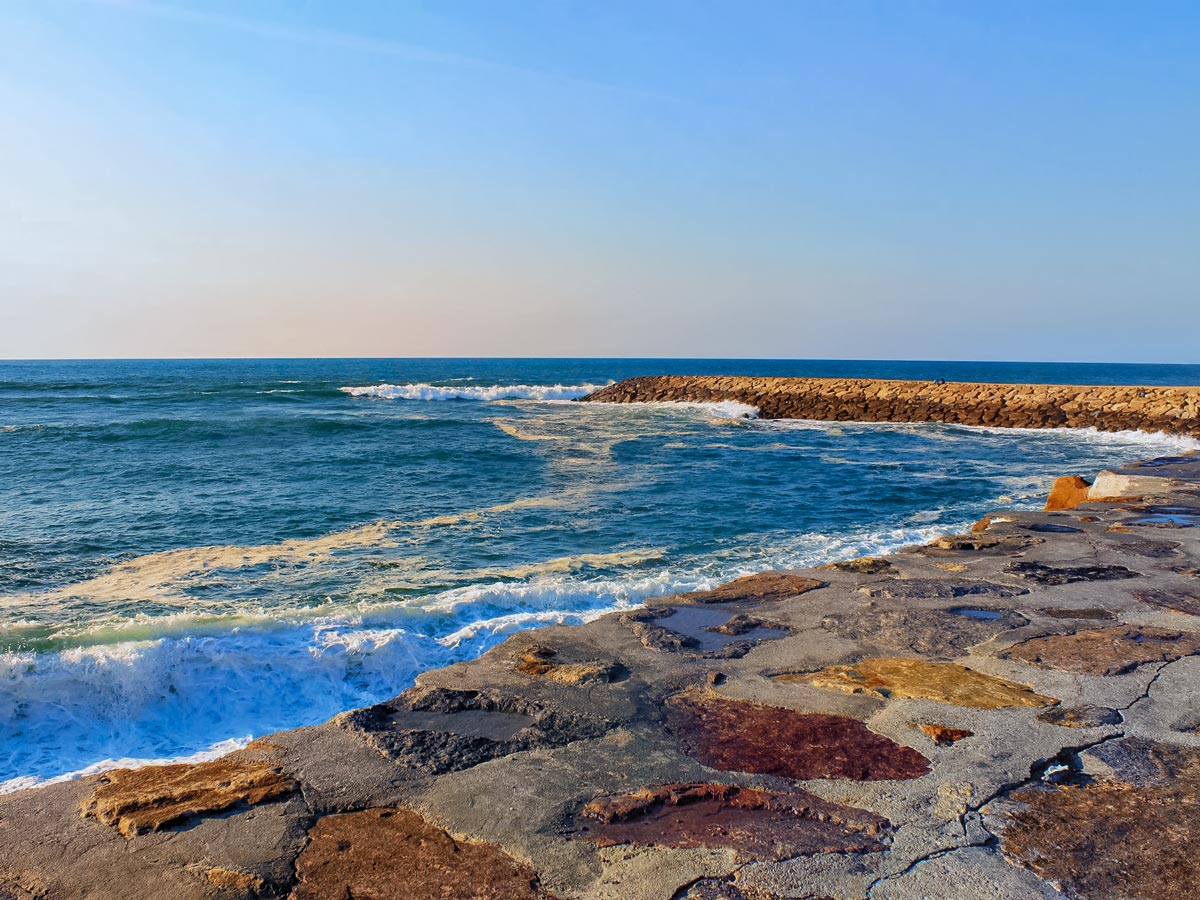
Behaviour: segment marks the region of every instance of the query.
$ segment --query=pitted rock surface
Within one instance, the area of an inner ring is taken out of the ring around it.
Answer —
[[[1070,707],[1056,707],[1036,716],[1039,721],[1063,727],[1078,728],[1090,728],[1120,724],[1124,719],[1118,710],[1107,707],[1088,705]]]
[[[1006,631],[1028,624],[1028,619],[1016,612],[1008,609],[995,610],[995,617],[979,617],[961,614],[952,609],[923,609],[885,602],[823,617],[821,626],[840,637],[899,652],[908,652],[927,657],[952,659]]]
[[[800,713],[789,709],[710,697],[684,695],[673,698],[668,706],[668,726],[689,755],[712,768],[724,771],[767,774],[796,779],[843,778],[858,781],[918,778],[928,771],[928,760],[917,751],[869,730],[862,721],[844,716]]]
[[[1200,633],[1158,628],[1111,627],[1034,638],[1018,644],[1001,654],[1002,658],[1022,661],[1035,666],[1087,675],[1110,676],[1125,674],[1146,663],[1169,662],[1200,652]]]
[[[621,622],[631,628],[645,648],[667,652],[683,652],[698,657],[714,659],[734,659],[742,657],[760,642],[779,639],[788,635],[785,627],[742,613],[734,613],[725,607],[714,608],[704,605],[679,605],[675,606],[655,606],[622,615]]]
[[[893,569],[892,563],[884,557],[861,557],[851,560],[835,562],[823,568],[827,568],[867,575],[881,574]]]
[[[517,652],[515,669],[522,674],[537,677],[543,677],[555,682],[574,685],[594,683],[609,683],[618,679],[624,674],[622,667],[616,663],[593,660],[575,663],[563,662],[554,649],[534,644]]]
[[[372,809],[321,817],[309,831],[309,842],[296,862],[297,883],[290,900],[436,900],[456,898],[475,900],[554,900],[542,889],[535,871],[487,843],[457,840],[411,811],[400,809]]]
[[[175,826],[196,818],[252,806],[289,795],[297,788],[295,783],[271,758],[260,758],[252,751],[241,751],[210,761],[192,764],[174,764],[133,769],[114,769],[98,777],[94,791],[81,803],[81,814],[116,828],[126,838]]]
[[[580,832],[601,845],[627,844],[678,847],[725,847],[735,850],[742,859],[785,859],[821,853],[869,852],[882,851],[890,837],[891,825],[885,818],[862,810],[836,804],[802,791],[781,792],[714,783],[686,783],[651,786],[629,794],[600,797],[588,803],[575,821]]]
[[[853,665],[833,666],[810,674],[789,674],[778,676],[776,680],[808,684],[855,694],[864,694],[884,699],[899,698],[920,699],[980,709],[993,709],[1017,707],[1044,707],[1059,703],[1056,699],[1037,694],[1028,686],[978,672],[958,664],[929,662],[921,659],[899,658],[869,658]]]
[[[1029,593],[1027,588],[997,584],[989,582],[970,582],[941,579],[915,578],[913,579],[899,579],[860,587],[859,591],[874,598],[897,599],[940,599],[974,596],[1007,598]]]
[[[1200,616],[1200,589],[1188,588],[1179,588],[1171,590],[1145,590],[1135,591],[1133,595],[1136,599],[1149,605],[1189,615]]]
[[[1062,585],[1080,582],[1120,580],[1140,577],[1140,574],[1120,565],[1054,566],[1031,562],[1016,562],[1008,565],[1006,571],[1039,585]]]

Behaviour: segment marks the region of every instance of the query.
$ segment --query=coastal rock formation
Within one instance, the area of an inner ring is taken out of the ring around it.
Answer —
[[[542,887],[534,871],[487,843],[456,840],[415,813],[404,809],[372,809],[320,818],[309,832],[309,842],[296,861],[297,882],[289,900],[332,900],[338,898],[370,898],[374,900],[411,900],[461,897],[476,900],[554,900]]]
[[[955,728],[938,723],[921,723],[915,726],[930,737],[937,746],[951,746],[957,742],[973,735],[972,731],[965,729]]]
[[[1125,674],[1144,664],[1159,662],[1169,662],[1200,652],[1200,634],[1152,627],[1112,627],[1034,638],[1021,643],[1002,653],[1002,658],[1022,661],[1035,666],[1087,675],[1110,676]]]
[[[228,755],[208,762],[110,770],[99,778],[92,793],[81,804],[81,814],[113,827],[126,838],[170,827],[197,817],[222,813],[235,808],[243,808],[286,796],[295,790],[296,784],[270,759],[257,758],[247,751]]]
[[[778,680],[808,684],[855,694],[864,694],[882,699],[900,698],[921,699],[979,709],[993,709],[1017,707],[1042,707],[1057,704],[1057,700],[1037,694],[1029,686],[977,672],[958,664],[929,662],[924,660],[903,658],[871,658],[849,666],[832,666],[810,674],[790,674],[778,676]]]
[[[1045,511],[1056,511],[1073,509],[1088,500],[1088,491],[1091,485],[1086,480],[1079,476],[1062,476],[1055,481],[1044,506]]]
[[[614,663],[608,663],[595,660],[577,663],[565,663],[557,658],[557,650],[535,644],[518,651],[515,670],[526,675],[545,678],[559,683],[575,685],[591,683],[608,683],[621,676],[621,667]]]
[[[769,571],[741,577],[711,590],[691,592],[681,597],[692,603],[762,602],[794,597],[825,586],[826,582],[798,573],[782,571]]]
[[[872,603],[847,612],[828,615],[821,620],[821,627],[841,637],[869,643],[877,648],[895,653],[910,653],[936,659],[951,659],[1006,631],[1026,625],[1029,619],[1014,610],[989,607],[955,607],[947,609],[913,608],[904,603]]]
[[[1186,387],[947,383],[869,379],[718,376],[648,376],[627,379],[600,389],[583,399],[592,402],[737,402],[757,408],[759,418],[875,422],[939,422],[978,426],[1039,428],[1044,427],[1094,428],[1104,431],[1139,430],[1200,435],[1200,388]]]
[[[1200,616],[1200,590],[1189,588],[1180,588],[1172,590],[1145,590],[1135,591],[1133,595],[1136,599],[1149,605],[1189,615]]]
[[[1054,566],[1033,562],[1022,561],[1009,564],[1006,568],[1007,572],[1041,585],[1058,585],[1089,581],[1119,580],[1140,577],[1138,573],[1118,565]]]
[[[916,778],[928,772],[927,760],[918,752],[871,731],[860,721],[845,716],[799,713],[789,709],[710,697],[685,695],[674,698],[669,705],[669,727],[689,754],[711,768],[724,771],[758,773],[795,779],[842,778],[856,781]]]
[[[627,794],[595,798],[585,806],[576,820],[578,829],[600,845],[631,844],[682,848],[717,847],[733,849],[742,860],[763,859],[779,860],[820,853],[875,852],[883,849],[890,835],[891,824],[881,816],[823,800],[803,791],[779,792],[724,784],[691,783],[658,785]]]

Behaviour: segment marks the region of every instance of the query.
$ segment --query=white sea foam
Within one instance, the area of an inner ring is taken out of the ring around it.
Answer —
[[[341,387],[340,390],[352,396],[378,399],[435,401],[454,400],[490,401],[507,400],[571,400],[580,398],[605,386],[596,384],[562,385],[532,385],[458,386],[436,385],[426,383],[396,384],[385,384]]]

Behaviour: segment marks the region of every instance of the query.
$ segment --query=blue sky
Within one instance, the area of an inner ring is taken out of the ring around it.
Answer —
[[[5,0],[0,18],[0,356],[449,355],[627,355],[1200,361],[1200,5],[1163,2],[510,2],[181,2]]]

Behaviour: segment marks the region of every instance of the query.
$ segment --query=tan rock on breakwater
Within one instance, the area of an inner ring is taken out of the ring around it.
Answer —
[[[756,407],[761,418],[880,422],[942,422],[976,426],[1019,427],[1093,427],[1103,431],[1144,430],[1200,436],[1200,387],[1057,385],[908,381],[868,379],[707,376],[648,376],[627,379],[594,392],[583,400],[594,402],[738,402]]]

